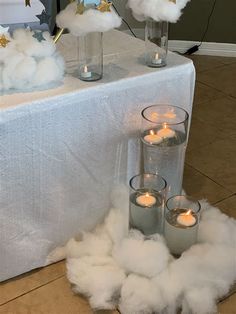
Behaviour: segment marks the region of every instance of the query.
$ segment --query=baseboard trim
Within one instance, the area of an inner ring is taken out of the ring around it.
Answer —
[[[203,42],[199,49],[195,54],[204,55],[219,56],[232,57],[236,57],[236,44],[222,43],[207,42]],[[190,41],[170,40],[169,41],[169,50],[173,51],[177,51],[182,53],[184,52],[195,45],[199,45],[200,43],[201,42]]]
[[[219,56],[232,57],[236,57],[236,44],[224,43],[207,42],[203,42],[199,49],[195,54],[204,55]],[[195,45],[199,45],[201,43],[197,41],[191,41],[173,40],[169,40],[168,44],[169,46],[169,50],[173,51],[177,51],[181,53],[183,53],[187,50]],[[144,39],[144,29],[138,28],[134,28],[133,30],[137,37],[141,39]],[[130,34],[130,30],[125,30],[126,33]]]

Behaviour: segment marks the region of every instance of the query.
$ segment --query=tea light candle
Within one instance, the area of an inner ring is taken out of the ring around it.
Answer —
[[[81,74],[81,77],[86,78],[90,78],[92,75],[92,73],[88,71],[88,69],[87,65],[84,66],[84,70]]]
[[[136,200],[137,204],[138,204],[145,207],[150,207],[154,205],[155,203],[156,205],[156,198],[148,193],[143,194],[145,195],[141,195],[136,198]]]
[[[162,142],[163,138],[162,140],[162,137],[157,134],[156,135],[152,129],[150,132],[150,134],[144,136],[144,139],[147,143],[152,144],[157,144],[161,142]]]
[[[160,57],[159,59],[159,54],[157,53],[156,52],[155,57],[152,61],[152,63],[158,65],[162,63],[162,59]]]
[[[163,128],[158,131],[157,134],[159,136],[163,138],[171,138],[175,136],[175,131],[169,128],[168,128],[166,123],[164,123],[163,126]]]
[[[191,210],[188,210],[186,213],[182,213],[178,215],[177,220],[177,221],[180,225],[188,227],[193,226],[196,222],[196,218],[192,215]]]

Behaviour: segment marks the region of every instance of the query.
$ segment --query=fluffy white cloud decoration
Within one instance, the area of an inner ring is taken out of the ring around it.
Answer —
[[[57,82],[62,80],[64,73],[64,63],[63,59],[56,51],[56,47],[49,33],[44,31],[42,34],[43,40],[39,41],[37,38],[33,37],[36,32],[29,29],[19,29],[14,32],[12,38],[9,33],[6,36],[10,41],[6,47],[0,48],[0,90],[19,89],[27,89],[44,86],[48,85],[48,84]]]
[[[134,16],[138,21],[143,21],[147,19],[147,18],[151,18],[155,20],[156,21],[166,21],[174,23],[178,20],[181,15],[182,11],[182,10],[190,0],[176,0],[176,3],[174,3],[169,0],[128,0],[128,5],[131,9]]]
[[[93,9],[86,10],[82,15],[76,13],[76,3],[74,2],[69,4],[66,8],[59,13],[56,18],[57,25],[61,28],[67,28],[73,36],[78,36],[83,35],[92,32],[105,32],[112,29],[120,26],[122,21],[121,19],[111,7],[111,12],[100,12],[99,10]]]
[[[162,236],[157,234],[147,238],[138,230],[131,230],[128,235],[123,227],[125,220],[126,210],[112,208],[105,221],[92,232],[83,234],[80,242],[71,239],[65,247],[56,249],[50,255],[48,261],[53,262],[67,256],[67,275],[69,280],[74,286],[74,291],[82,294],[89,298],[90,305],[95,309],[111,309],[118,306],[122,314],[178,313],[178,309],[182,308],[182,314],[204,314],[215,313],[217,300],[229,292],[230,288],[236,280],[236,251],[235,247],[236,221],[223,214],[217,209],[205,202],[200,202],[203,209],[199,232],[199,243],[192,246],[189,250],[185,251],[178,260],[170,256]],[[112,194],[113,207],[127,206],[127,190],[121,187]]]

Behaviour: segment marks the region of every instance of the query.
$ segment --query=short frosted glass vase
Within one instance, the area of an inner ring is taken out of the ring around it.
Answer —
[[[103,33],[99,32],[94,32],[78,37],[78,70],[79,78],[84,81],[95,81],[101,79],[103,75],[103,40],[102,42]]]
[[[167,53],[168,45],[168,22],[164,21],[161,21],[157,22],[151,19],[150,19],[146,21],[145,34],[146,55],[145,53],[146,64],[150,67],[152,67],[156,68],[166,66]]]

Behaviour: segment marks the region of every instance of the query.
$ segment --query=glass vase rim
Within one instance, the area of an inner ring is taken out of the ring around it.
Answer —
[[[189,200],[190,202],[195,203],[198,207],[198,209],[197,210],[193,210],[196,214],[200,212],[201,208],[201,205],[199,201],[195,198],[191,196],[185,195],[174,195],[170,197],[166,200],[165,206],[168,211],[170,211],[174,209],[169,207],[168,206],[168,202],[172,200],[177,197],[183,199]],[[190,207],[189,209],[191,209]]]
[[[157,190],[158,189],[152,188],[152,190],[157,192],[160,193],[167,188],[167,181],[160,175],[153,173],[142,173],[132,176],[130,180],[129,181],[129,185],[132,190],[136,191],[140,190],[140,188],[138,189],[133,187],[132,182],[135,178],[143,176],[148,175],[161,179],[162,183],[163,181],[163,186],[162,188]]]
[[[163,125],[163,123],[165,123],[167,125],[179,125],[184,123],[189,120],[189,113],[184,109],[178,106],[171,105],[167,104],[159,104],[157,105],[151,105],[146,107],[141,111],[141,115],[143,118],[144,119],[149,122],[156,125]],[[168,107],[167,106],[179,109],[185,113],[185,117],[182,121],[173,123],[172,122],[156,122],[151,120],[146,117],[145,117],[144,113],[148,108],[157,107],[166,107],[164,106]]]

